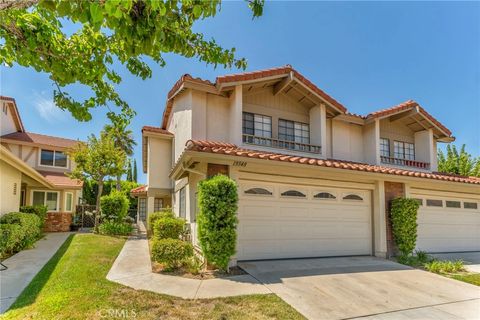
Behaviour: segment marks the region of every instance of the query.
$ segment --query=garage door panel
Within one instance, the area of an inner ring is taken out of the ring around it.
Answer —
[[[461,200],[461,195],[459,198],[437,197],[427,195],[415,194],[414,197],[424,199],[423,204],[418,210],[417,250],[432,252],[478,251],[480,251],[480,213],[478,210],[466,209],[462,206],[459,208],[451,208],[445,207],[447,201],[454,201],[462,203],[463,201],[472,202],[477,200]],[[425,206],[426,202],[425,199],[443,199],[442,207],[431,207]]]
[[[237,260],[246,260],[288,258],[353,255],[370,255],[372,251],[371,212],[371,205],[367,191],[355,192],[361,194],[364,200],[360,202],[344,201],[340,198],[332,200],[328,199],[313,199],[314,190],[306,186],[301,188],[308,197],[302,198],[293,198],[281,197],[278,193],[273,195],[269,198],[251,197],[244,195],[240,196],[239,209],[238,242]],[[271,190],[296,189],[283,185],[272,185]],[[336,190],[336,195],[349,194],[349,190]]]
[[[254,203],[254,204],[241,207],[241,209],[239,213],[239,216],[248,218],[249,217],[260,219],[270,219],[274,218],[277,214],[275,211],[275,207],[271,205],[259,203]]]

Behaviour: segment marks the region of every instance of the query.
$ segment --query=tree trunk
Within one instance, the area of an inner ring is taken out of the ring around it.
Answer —
[[[120,173],[118,176],[117,174],[116,181],[116,189],[117,191],[121,191],[121,179],[122,175]]]
[[[97,181],[98,186],[96,202],[96,206],[95,223],[95,229],[97,228],[98,224],[99,217],[100,213],[100,199],[102,195],[104,183],[102,178],[102,180]]]

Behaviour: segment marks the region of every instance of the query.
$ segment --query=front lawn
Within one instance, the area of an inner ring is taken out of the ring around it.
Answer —
[[[451,278],[465,282],[478,286],[480,286],[480,273],[472,273],[468,274],[461,274],[451,275]]]
[[[155,319],[304,319],[299,313],[275,295],[255,295],[227,298],[195,300],[187,300],[145,291],[138,291],[106,280],[106,275],[124,243],[125,239],[89,234],[78,234],[70,237],[54,256],[32,281],[2,319],[109,319],[118,318]]]

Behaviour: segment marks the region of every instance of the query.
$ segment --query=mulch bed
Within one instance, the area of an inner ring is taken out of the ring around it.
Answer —
[[[165,271],[163,265],[156,262],[152,262],[152,272],[167,275],[178,276],[186,278],[195,279],[200,279],[202,280],[220,278],[226,278],[234,276],[243,275],[248,274],[244,270],[238,267],[233,267],[229,269],[229,273],[217,269],[213,270],[204,270],[197,274],[194,274],[183,268],[178,269],[173,271]]]

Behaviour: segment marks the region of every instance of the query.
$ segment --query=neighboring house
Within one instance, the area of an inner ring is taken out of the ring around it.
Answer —
[[[394,251],[388,214],[389,200],[401,196],[416,198],[421,204],[418,217],[418,249],[431,252],[468,251],[480,250],[480,179],[437,173],[437,144],[455,141],[451,132],[417,103],[412,101],[362,116],[349,113],[345,107],[288,65],[279,68],[217,77],[215,83],[184,75],[169,91],[161,127],[143,126],[143,169],[147,176],[147,185],[132,191],[139,199],[139,215],[142,220],[159,208],[172,205],[177,215],[186,219],[191,227],[193,241],[196,245],[197,183],[201,180],[219,173],[228,175],[237,182],[239,194],[237,260],[356,255],[390,256]]]
[[[78,180],[67,177],[66,173],[71,171],[74,165],[65,152],[79,141],[26,132],[21,120],[15,100],[12,98],[0,96],[1,112],[1,122],[0,133],[1,153],[0,170],[1,190],[0,215],[14,211],[18,211],[20,206],[29,205],[46,205],[49,211],[47,226],[47,231],[67,231],[76,205],[81,197],[82,193],[82,182]]]

